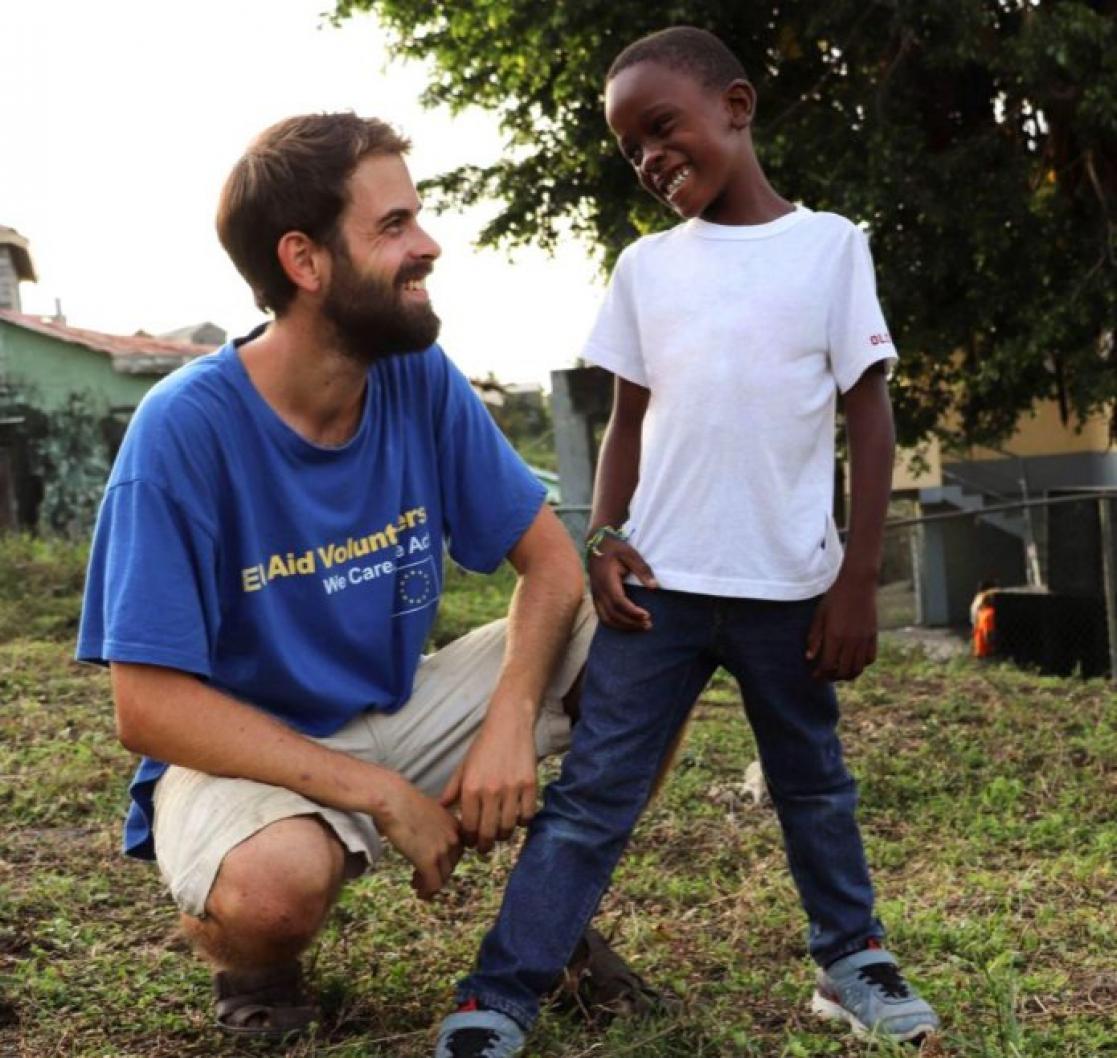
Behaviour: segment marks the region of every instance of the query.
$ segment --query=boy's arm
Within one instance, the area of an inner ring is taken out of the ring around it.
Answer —
[[[821,601],[808,636],[807,656],[818,679],[851,680],[876,659],[877,640],[876,589],[880,569],[884,527],[890,497],[895,435],[883,363],[872,364],[843,397],[851,470],[851,509],[845,556],[837,580]]]
[[[638,482],[642,425],[650,395],[649,389],[616,376],[612,411],[599,454],[590,524],[591,533],[603,526],[621,527],[627,516],[630,502]],[[657,585],[651,570],[633,547],[613,537],[606,537],[597,546],[598,554],[589,554],[587,565],[591,588],[599,617],[606,625],[623,630],[644,630],[650,627],[650,614],[630,600],[624,591],[623,580],[630,572],[645,586],[653,589]]]
[[[518,576],[509,611],[503,666],[483,722],[464,759],[439,797],[444,807],[459,803],[464,842],[484,853],[491,849],[495,841],[508,839],[517,825],[527,825],[536,810],[537,768],[534,727],[547,685],[569,641],[570,628],[584,592],[580,562],[569,535],[551,508],[543,505],[532,523],[507,555]]]

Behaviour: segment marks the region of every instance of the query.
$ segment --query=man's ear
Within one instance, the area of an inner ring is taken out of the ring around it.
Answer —
[[[318,293],[324,288],[329,272],[329,253],[325,248],[301,231],[289,231],[280,238],[276,248],[278,260],[286,275],[295,286],[310,293]]]
[[[746,129],[750,127],[755,116],[757,94],[751,83],[743,79],[733,81],[724,91],[723,95],[729,116],[731,127],[735,129]]]

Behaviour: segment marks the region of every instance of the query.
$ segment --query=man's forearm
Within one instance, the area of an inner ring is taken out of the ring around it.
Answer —
[[[377,815],[385,806],[390,786],[400,780],[395,773],[325,747],[305,737],[274,718],[219,691],[188,674],[154,666],[113,663],[111,667],[118,730],[122,743],[129,749],[163,761],[218,776],[243,778],[290,789],[322,805]]]

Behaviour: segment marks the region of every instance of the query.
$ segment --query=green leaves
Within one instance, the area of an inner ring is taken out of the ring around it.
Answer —
[[[998,441],[1037,399],[1056,397],[1068,414],[1088,415],[1117,400],[1117,358],[1112,350],[1117,304],[1117,18],[1106,0],[838,0],[824,5],[768,0],[588,0],[540,5],[528,0],[475,0],[443,6],[406,0],[338,0],[334,20],[368,9],[385,25],[400,56],[434,61],[435,75],[425,99],[455,110],[474,104],[495,112],[507,138],[508,155],[487,169],[460,168],[429,183],[444,208],[495,197],[504,208],[481,234],[482,245],[555,245],[574,236],[600,248],[606,268],[635,235],[671,225],[675,218],[642,194],[612,143],[600,111],[604,74],[622,46],[648,31],[683,22],[717,32],[738,53],[757,86],[760,102],[754,140],[772,184],[788,197],[865,222],[871,232],[882,297],[901,355],[896,400],[901,439],[909,444],[934,432],[951,441]]]

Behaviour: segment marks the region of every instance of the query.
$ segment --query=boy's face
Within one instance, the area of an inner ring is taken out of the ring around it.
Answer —
[[[723,90],[707,88],[694,77],[648,60],[624,69],[605,86],[605,116],[626,159],[633,165],[642,187],[684,218],[698,217],[717,223],[739,223],[739,192],[748,178],[743,151],[749,141],[749,129],[755,104],[755,93],[746,81],[735,81]]]

